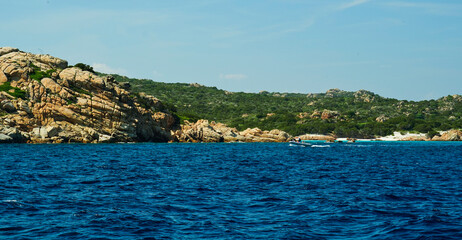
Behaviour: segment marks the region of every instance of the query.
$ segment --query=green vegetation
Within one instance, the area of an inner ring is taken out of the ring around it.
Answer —
[[[87,95],[92,96],[91,92],[88,91],[82,88],[74,87],[75,86],[71,87],[72,90],[81,94],[83,94]]]
[[[338,90],[331,90],[326,93],[312,94],[282,93],[275,93],[263,92],[259,93],[229,92],[210,87],[193,84],[156,82],[149,80],[128,78],[123,76],[113,75],[118,82],[129,82],[133,92],[144,92],[160,99],[163,103],[168,105],[170,110],[176,112],[181,122],[185,120],[192,121],[202,118],[227,124],[240,130],[256,127],[264,130],[279,129],[294,135],[309,133],[334,134],[340,137],[365,137],[382,136],[390,134],[394,131],[408,131],[421,132],[433,135],[440,130],[447,130],[453,128],[462,128],[462,96],[454,97],[450,96],[435,100],[427,100],[418,102],[385,98],[368,91],[347,92]],[[332,114],[322,117],[324,110],[330,110]]]
[[[76,67],[77,67],[84,71],[88,71],[92,73],[95,73],[94,68],[89,65],[82,63],[78,63],[73,66]]]
[[[52,73],[57,71],[55,69],[51,69],[44,72],[45,71],[41,71],[41,69],[33,64],[34,63],[30,63],[30,67],[32,67],[33,71],[29,76],[32,79],[40,82],[42,78],[50,78]]]
[[[26,92],[18,88],[14,87],[11,86],[9,82],[6,82],[1,85],[0,86],[0,91],[6,92],[13,97],[18,98],[25,99],[26,97]],[[14,91],[11,91],[12,90]]]
[[[74,98],[70,98],[68,99],[67,100],[67,104],[69,105],[78,103],[76,102],[78,101]]]

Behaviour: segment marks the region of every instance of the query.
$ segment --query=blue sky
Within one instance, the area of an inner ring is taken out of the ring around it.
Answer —
[[[70,64],[81,62],[94,66],[96,70],[164,82],[198,83],[231,91],[257,92],[262,91],[311,93],[324,92],[332,87],[352,91],[366,89],[386,97],[412,100],[433,99],[452,94],[462,94],[462,0],[419,1],[367,0],[235,0],[103,1],[87,0],[71,1],[43,0],[20,1],[0,0],[2,11],[0,15],[0,46],[16,47],[24,51],[36,53],[45,53],[68,60]]]

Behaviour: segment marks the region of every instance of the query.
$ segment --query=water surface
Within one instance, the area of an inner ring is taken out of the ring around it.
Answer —
[[[161,144],[66,144],[51,145],[5,144],[0,146],[0,238],[7,239],[243,239],[462,239],[462,143],[434,142],[376,142],[348,144],[319,144],[314,147],[290,147],[285,143]]]

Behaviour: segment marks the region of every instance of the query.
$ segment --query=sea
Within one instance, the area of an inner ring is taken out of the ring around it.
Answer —
[[[201,143],[73,144],[0,144],[0,239],[393,239],[462,239],[462,142],[384,142],[328,143],[314,142],[311,147],[292,146],[288,143]]]

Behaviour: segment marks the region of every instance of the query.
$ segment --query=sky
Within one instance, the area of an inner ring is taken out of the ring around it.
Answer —
[[[71,64],[82,62],[92,66],[98,71],[171,83],[195,83],[235,92],[258,92],[263,90],[271,92],[318,93],[334,88],[350,91],[365,89],[385,97],[409,100],[436,99],[447,95],[462,94],[462,0],[435,0],[431,1],[403,0],[170,0],[110,0],[81,0],[77,1],[39,0],[20,1],[0,0],[2,11],[0,15],[0,46],[15,47],[27,52],[49,54],[66,60]]]

